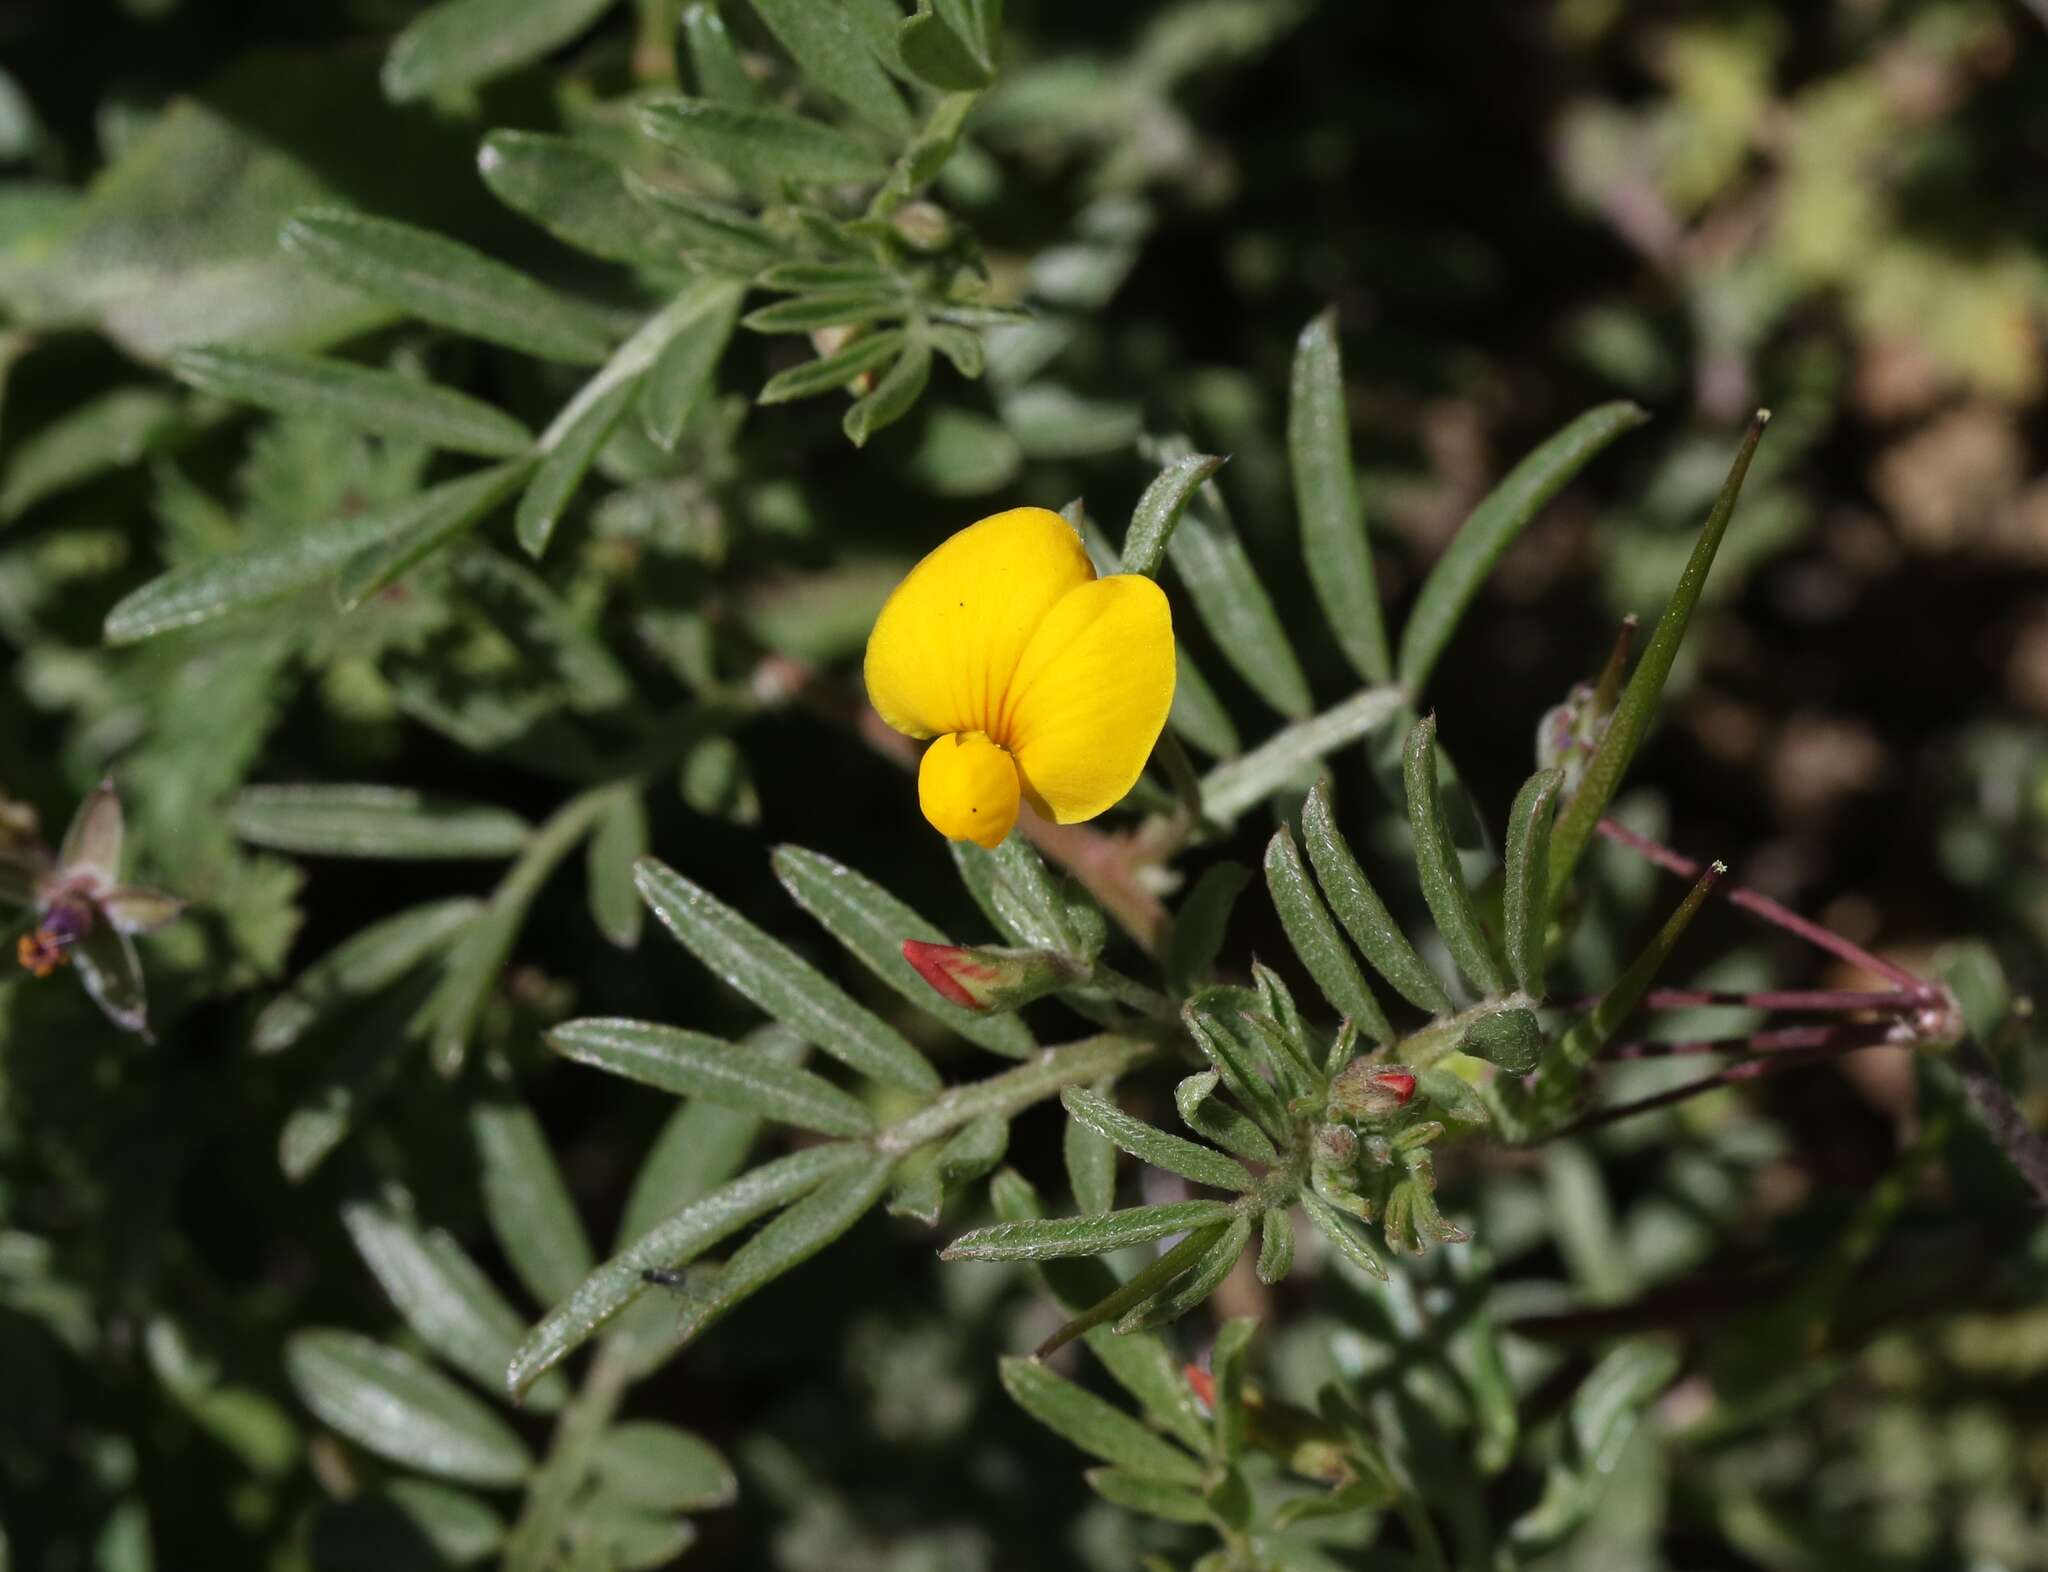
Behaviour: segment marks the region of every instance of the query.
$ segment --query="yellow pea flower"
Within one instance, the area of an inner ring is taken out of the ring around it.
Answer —
[[[1175,651],[1168,601],[1155,583],[1138,575],[1097,578],[1077,532],[1054,512],[1025,507],[987,517],[953,535],[919,562],[885,602],[867,644],[864,675],[870,700],[888,726],[911,737],[933,739],[919,771],[920,803],[927,819],[946,836],[994,848],[1014,826],[1021,800],[1057,823],[1094,818],[1133,787],[1164,725],[1176,682]]]

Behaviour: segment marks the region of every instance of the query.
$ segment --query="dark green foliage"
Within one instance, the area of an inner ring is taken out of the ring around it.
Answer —
[[[1278,0],[1029,8],[990,0],[131,0],[26,9],[0,77],[0,1364],[0,1564],[61,1567],[429,1568],[1328,1572],[1334,1568],[2029,1565],[2042,1515],[2042,1068],[2024,995],[2042,988],[2048,807],[2040,606],[2043,231],[2027,153],[2048,137],[2048,37],[2026,4],[1717,9],[1553,0],[1417,10]],[[1116,810],[948,853],[916,815],[915,750],[865,709],[859,654],[880,603],[915,558],[981,513],[1062,502],[1098,567],[1161,580],[1180,660],[1167,740]]]

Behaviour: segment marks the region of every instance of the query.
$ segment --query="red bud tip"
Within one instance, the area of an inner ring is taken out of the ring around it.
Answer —
[[[976,961],[970,952],[960,947],[907,939],[901,947],[904,957],[936,993],[949,1002],[966,1009],[981,1011],[988,1008],[986,1001],[978,998],[963,985],[961,977],[991,980],[990,969]]]
[[[1215,1404],[1213,1377],[1209,1371],[1199,1366],[1190,1364],[1184,1367],[1185,1378],[1199,1401],[1213,1411]]]
[[[1413,1074],[1405,1071],[1386,1070],[1373,1075],[1373,1084],[1396,1098],[1403,1107],[1413,1096],[1417,1081]]]

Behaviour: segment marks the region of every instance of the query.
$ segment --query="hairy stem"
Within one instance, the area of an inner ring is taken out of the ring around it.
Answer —
[[[1105,1076],[1117,1074],[1158,1052],[1159,1042],[1111,1033],[1044,1050],[1029,1062],[985,1080],[953,1088],[923,1108],[881,1131],[874,1139],[875,1150],[894,1157],[918,1148],[980,1117],[992,1114],[1008,1117],[1071,1086],[1089,1084]]]
[[[1726,900],[1844,960],[1891,981],[1898,987],[1924,1000],[1936,991],[1931,984],[1907,970],[1868,951],[1835,932],[1794,913],[1776,901],[1739,885],[1727,890]],[[1597,822],[1598,833],[1682,878],[1697,879],[1701,866],[1679,853],[1629,829],[1608,817]]]
[[[559,1417],[546,1455],[528,1487],[525,1503],[509,1536],[502,1565],[504,1572],[541,1572],[557,1563],[557,1545],[566,1511],[586,1478],[594,1448],[610,1423],[632,1379],[628,1361],[616,1351],[602,1346],[578,1392]]]

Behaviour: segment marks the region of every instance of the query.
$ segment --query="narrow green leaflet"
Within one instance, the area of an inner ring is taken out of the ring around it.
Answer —
[[[341,1216],[359,1253],[409,1327],[435,1353],[488,1390],[495,1391],[525,1328],[518,1314],[450,1236],[439,1230],[422,1230],[386,1206],[363,1201],[344,1203]],[[532,1394],[534,1407],[551,1411],[567,1397],[567,1383],[557,1379],[543,1382]]]
[[[740,325],[761,334],[808,334],[824,328],[857,325],[884,318],[897,319],[910,314],[911,301],[901,288],[885,278],[872,286],[830,289],[800,294],[760,308],[742,317]]]
[[[1125,1510],[1181,1524],[1200,1525],[1211,1523],[1211,1515],[1202,1494],[1191,1488],[1166,1483],[1131,1470],[1110,1467],[1085,1470],[1084,1477],[1091,1488],[1105,1500]]]
[[[685,1344],[701,1334],[744,1300],[838,1239],[873,1206],[886,1186],[893,1159],[881,1154],[872,1154],[825,1181],[802,1200],[766,1225],[724,1264],[701,1290],[692,1287],[679,1314],[679,1336]]]
[[[480,1164],[485,1209],[494,1234],[519,1279],[538,1301],[550,1302],[565,1295],[591,1272],[593,1258],[589,1241],[539,1123],[523,1102],[485,1101],[471,1108],[470,1126]]]
[[[641,122],[648,135],[666,147],[719,168],[744,185],[773,194],[786,183],[802,185],[878,181],[887,173],[887,160],[860,141],[827,125],[778,110],[676,96],[649,101],[642,109]]]
[[[1560,810],[1551,836],[1549,884],[1553,899],[1562,895],[1648,728],[1737,503],[1749,466],[1770,418],[1768,411],[1760,411],[1749,426],[1730,472],[1667,605],[1571,799]]]
[[[514,856],[525,847],[531,827],[515,813],[496,807],[431,798],[410,789],[383,786],[307,784],[247,787],[229,805],[226,818],[235,835],[253,844],[306,855],[407,859],[491,859]]]
[[[1063,1129],[1062,1144],[1063,1163],[1076,1203],[1083,1213],[1102,1214],[1113,1210],[1116,1184],[1117,1150],[1112,1142],[1084,1123],[1070,1118]]]
[[[1118,1335],[1099,1325],[1085,1334],[1087,1346],[1124,1390],[1142,1405],[1150,1421],[1195,1449],[1206,1449],[1210,1427],[1198,1412],[1181,1364],[1161,1338],[1149,1333]],[[1116,1289],[1117,1280],[1105,1262],[1095,1259],[1067,1259],[1040,1265],[1039,1274],[1052,1294],[1068,1311],[1083,1312]],[[1032,1186],[1013,1170],[1005,1169],[993,1179],[988,1190],[997,1216],[1010,1223],[1042,1217],[1045,1209]]]
[[[564,136],[500,129],[484,138],[477,167],[490,191],[508,206],[575,248],[618,262],[677,270],[686,246],[684,235],[631,194],[620,165],[589,145]]]
[[[756,1116],[707,1102],[689,1101],[677,1107],[641,1163],[618,1225],[617,1246],[628,1246],[657,1223],[731,1179],[738,1172],[758,1137],[762,1121]],[[740,1043],[748,1053],[794,1067],[801,1064],[810,1046],[780,1024],[768,1024],[745,1035]]]
[[[980,40],[964,36],[933,10],[931,0],[920,0],[919,14],[903,21],[898,33],[899,50],[905,67],[929,85],[948,91],[975,92],[990,86],[994,79],[993,65],[976,51]]]
[[[1617,401],[1587,411],[1521,461],[1472,512],[1424,583],[1402,632],[1398,662],[1399,680],[1410,693],[1419,693],[1487,575],[1531,520],[1581,468],[1619,436],[1649,420],[1646,412],[1631,402]]]
[[[598,1442],[591,1455],[591,1472],[605,1494],[653,1512],[700,1512],[730,1505],[738,1495],[738,1484],[730,1464],[708,1441],[674,1426],[652,1421],[630,1421],[611,1427]]]
[[[633,882],[633,866],[648,848],[648,828],[645,804],[640,792],[625,792],[603,811],[586,846],[586,879],[592,915],[599,928],[612,943],[630,951],[638,945],[645,911]]]
[[[354,428],[379,435],[419,441],[446,450],[496,458],[515,457],[530,448],[534,436],[520,422],[491,405],[454,390],[391,371],[323,357],[223,346],[185,348],[172,355],[168,368],[183,381],[200,390],[283,413],[328,416]]]
[[[501,888],[479,916],[460,936],[446,957],[437,989],[422,1010],[420,1022],[429,1032],[429,1058],[438,1074],[451,1079],[459,1073],[478,1022],[512,950],[528,911],[526,898],[507,900]]]
[[[1295,1235],[1290,1216],[1284,1207],[1274,1206],[1265,1211],[1261,1218],[1261,1242],[1256,1269],[1259,1280],[1269,1286],[1283,1281],[1291,1273],[1295,1251]]]
[[[1006,1057],[1027,1058],[1037,1047],[1028,1029],[1015,1013],[971,1011],[942,999],[903,957],[904,940],[943,944],[952,942],[942,931],[862,874],[818,853],[787,845],[776,848],[771,860],[776,875],[790,895],[879,979],[914,1005],[965,1038]]]
[[[641,387],[640,378],[632,377],[613,384],[576,412],[575,419],[558,432],[523,493],[515,517],[515,535],[521,547],[533,558],[543,555],[561,518],[605,442],[631,406]]]
[[[316,1329],[297,1332],[286,1342],[285,1369],[303,1401],[323,1423],[379,1456],[442,1478],[484,1486],[509,1487],[522,1482],[532,1465],[524,1444],[496,1413],[434,1369],[407,1354],[349,1331]]]
[[[1274,1086],[1259,1073],[1258,1065],[1267,1060],[1272,1050],[1242,1019],[1245,995],[1244,990],[1217,986],[1192,996],[1183,1007],[1182,1018],[1197,1045],[1244,1108],[1269,1133],[1280,1137],[1291,1127]]]
[[[864,1075],[916,1092],[936,1092],[941,1082],[930,1064],[908,1041],[798,957],[721,902],[655,859],[647,858],[635,866],[636,883],[651,910],[680,943],[727,984],[823,1050]]]
[[[941,1253],[942,1260],[1043,1260],[1095,1255],[1229,1220],[1235,1209],[1227,1202],[1200,1200],[1131,1208],[1103,1214],[999,1223],[964,1233]]]
[[[344,564],[335,586],[336,603],[343,612],[356,610],[373,595],[432,554],[464,535],[514,493],[532,472],[533,460],[522,458],[444,483],[414,498],[406,524],[378,544],[367,548]]]
[[[644,1272],[678,1268],[763,1215],[796,1200],[835,1175],[859,1165],[864,1171],[873,1159],[868,1147],[852,1143],[831,1143],[809,1147],[764,1164],[687,1205],[646,1232],[579,1281],[531,1331],[514,1356],[506,1376],[508,1392],[516,1401],[533,1383],[649,1289]]]
[[[415,1477],[400,1477],[341,1501],[323,1504],[312,1516],[305,1539],[313,1567],[374,1568],[405,1572],[416,1566],[459,1567],[479,1562],[501,1546],[507,1528],[496,1512],[471,1493]]]
[[[1141,1161],[1201,1184],[1236,1192],[1252,1190],[1257,1183],[1251,1173],[1232,1158],[1158,1129],[1127,1114],[1103,1096],[1081,1087],[1069,1087],[1062,1092],[1062,1104],[1071,1116]]]
[[[1387,684],[1393,674],[1363,508],[1353,466],[1334,309],[1312,320],[1298,338],[1293,364],[1287,439],[1307,572],[1330,627],[1351,666],[1368,683]]]
[[[1168,725],[1191,745],[1216,758],[1225,758],[1241,752],[1241,742],[1229,713],[1183,644],[1176,643],[1176,682]]]
[[[875,432],[899,421],[914,406],[927,384],[932,362],[930,345],[913,337],[870,392],[855,401],[842,418],[843,432],[856,447],[862,447]]]
[[[258,1053],[276,1053],[291,1047],[321,1022],[360,1008],[366,999],[389,987],[440,950],[481,910],[481,903],[465,896],[411,908],[360,929],[309,967],[259,1013],[251,1033],[251,1048]]]
[[[701,296],[710,296],[700,311],[674,333],[653,361],[644,380],[640,404],[641,420],[649,436],[663,449],[672,449],[695,415],[707,404],[714,390],[714,374],[734,331],[742,291],[740,285],[721,280],[696,286]]]
[[[1253,1218],[1241,1213],[1207,1242],[1187,1272],[1177,1282],[1147,1302],[1128,1311],[1115,1324],[1119,1335],[1169,1325],[1208,1300],[1239,1260],[1249,1240]]]
[[[1419,880],[1427,905],[1458,968],[1483,995],[1494,996],[1506,991],[1506,982],[1466,888],[1455,845],[1444,820],[1436,774],[1435,721],[1433,715],[1417,722],[1410,734],[1404,754],[1404,777]]]
[[[1439,980],[1428,968],[1375,891],[1335,823],[1326,777],[1312,789],[1302,809],[1303,840],[1320,886],[1340,924],[1377,972],[1409,1002],[1434,1016],[1451,1014],[1452,1003]]]
[[[539,59],[575,37],[612,5],[612,0],[442,0],[416,17],[399,35],[385,59],[382,78],[386,94],[398,103],[489,80]]]
[[[1709,865],[1650,941],[1619,978],[1612,983],[1591,1012],[1574,1024],[1560,1044],[1561,1055],[1568,1063],[1587,1064],[1633,1010],[1666,963],[1704,901],[1727,870],[1726,865],[1717,861]]]
[[[742,105],[759,104],[762,90],[748,72],[716,0],[690,0],[683,8],[679,27],[690,68],[690,75],[699,96],[709,100]]]
[[[1049,869],[1019,832],[1014,832],[992,853],[970,842],[949,841],[949,849],[971,895],[1000,932],[1013,943],[1024,948],[1051,950],[1073,959],[1087,959],[1080,937],[1075,931]]]
[[[1248,1160],[1270,1164],[1278,1162],[1278,1149],[1253,1120],[1214,1095],[1222,1079],[1220,1071],[1213,1069],[1186,1077],[1177,1084],[1175,1094],[1176,1108],[1185,1124],[1214,1143]]]
[[[1562,770],[1550,769],[1534,773],[1519,791],[1511,809],[1505,844],[1505,880],[1503,896],[1505,941],[1510,967],[1518,986],[1533,997],[1542,998],[1544,949],[1549,910],[1548,850],[1553,814],[1563,782]]]
[[[1150,1260],[1134,1274],[1047,1338],[1034,1352],[1034,1358],[1045,1359],[1076,1337],[1083,1336],[1115,1321],[1118,1336],[1128,1336],[1137,1326],[1130,1318],[1182,1280],[1201,1262],[1206,1260],[1216,1243],[1244,1219],[1240,1218],[1190,1231],[1171,1247]]]
[[[845,104],[861,119],[896,140],[908,139],[913,129],[912,117],[895,85],[865,43],[858,27],[843,5],[818,5],[815,0],[751,0],[752,6],[774,37],[799,65],[808,81]]]
[[[833,354],[807,361],[772,376],[757,395],[758,404],[778,404],[845,388],[852,380],[893,360],[907,342],[907,334],[897,329],[886,329],[861,336]]]
[[[623,179],[630,195],[646,207],[692,263],[707,265],[721,271],[756,271],[787,254],[787,241],[739,208],[660,184],[627,170]]]
[[[628,1020],[591,1018],[567,1022],[546,1033],[549,1046],[567,1058],[679,1096],[693,1096],[801,1128],[839,1136],[865,1136],[874,1132],[873,1118],[860,1101],[811,1072],[756,1055],[740,1045],[677,1028]]]
[[[182,428],[181,401],[159,388],[121,388],[95,399],[44,426],[25,439],[15,439],[0,479],[0,526],[10,522],[41,501],[113,469],[134,464]]]
[[[1166,957],[1166,968],[1170,986],[1178,996],[1193,991],[1211,973],[1221,949],[1233,905],[1249,882],[1250,874],[1241,864],[1223,861],[1208,868],[1175,914]]]
[[[1202,780],[1203,813],[1225,824],[1233,823],[1244,811],[1276,792],[1292,787],[1305,787],[1316,766],[1328,755],[1384,727],[1402,711],[1405,702],[1398,689],[1367,688],[1311,718],[1283,728],[1251,752],[1216,766]]]
[[[602,362],[611,347],[611,335],[598,316],[525,275],[464,244],[408,224],[337,210],[312,210],[298,214],[284,225],[283,242],[290,251],[332,278],[441,327],[543,358],[577,364]]]
[[[1299,1199],[1305,1213],[1316,1228],[1336,1249],[1340,1255],[1368,1274],[1383,1281],[1389,1277],[1385,1265],[1339,1212],[1311,1192],[1304,1189]]]
[[[1122,549],[1122,571],[1155,578],[1163,561],[1171,536],[1193,498],[1227,461],[1224,457],[1190,453],[1169,463],[1149,485],[1136,506]]]
[[[103,633],[110,644],[126,644],[290,596],[327,581],[360,558],[423,535],[465,527],[476,519],[467,509],[480,505],[486,511],[511,490],[496,489],[522,470],[517,462],[451,481],[394,504],[313,524],[279,544],[226,553],[171,570],[130,593],[107,613]]]
[[[1392,1041],[1392,1029],[1308,873],[1290,832],[1284,825],[1270,838],[1265,859],[1266,882],[1289,942],[1332,1007],[1357,1024],[1362,1033],[1379,1043]]]
[[[1099,1398],[1059,1376],[1035,1360],[1009,1357],[1000,1363],[1000,1377],[1007,1393],[1028,1413],[1081,1450],[1135,1474],[1170,1484],[1199,1488],[1203,1481],[1203,1467],[1195,1458]]]
[[[1180,521],[1167,540],[1167,553],[1201,617],[1226,659],[1266,703],[1292,720],[1307,717],[1314,707],[1307,683],[1269,596],[1228,518],[1212,483],[1187,503]]]
[[[325,1063],[282,1121],[277,1144],[279,1169],[291,1183],[301,1182],[325,1161],[395,1083],[414,1037],[411,1021],[431,985],[424,978],[367,1001],[353,1021],[349,1045]]]

